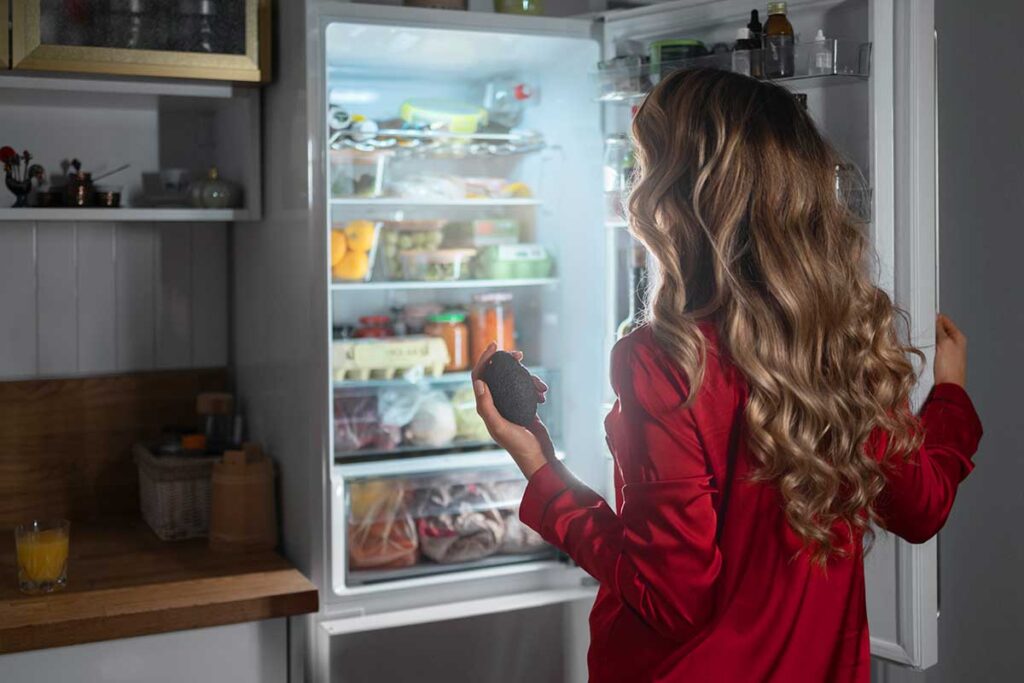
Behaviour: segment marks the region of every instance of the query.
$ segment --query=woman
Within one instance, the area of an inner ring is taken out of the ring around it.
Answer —
[[[479,410],[496,442],[508,450],[529,480],[520,518],[601,582],[591,617],[590,677],[595,682],[670,681],[869,682],[869,642],[864,591],[863,546],[874,525],[918,544],[931,538],[945,523],[959,483],[969,472],[982,429],[965,389],[966,339],[947,318],[938,317],[933,392],[917,418],[907,408],[916,374],[908,356],[921,355],[897,334],[898,310],[869,280],[865,231],[834,196],[835,155],[791,95],[779,87],[724,71],[677,72],[654,88],[633,121],[639,171],[629,200],[631,232],[647,247],[657,269],[646,324],[620,341],[613,350],[611,380],[618,400],[606,420],[608,443],[617,463],[615,509],[558,464],[542,423],[525,430],[501,418],[483,381],[474,382]],[[477,376],[493,351],[493,345],[478,362]]]

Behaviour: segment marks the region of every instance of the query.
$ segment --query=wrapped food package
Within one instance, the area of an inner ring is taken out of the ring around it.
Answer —
[[[354,569],[385,568],[396,568],[414,565],[417,561],[418,538],[414,522],[406,503],[406,492],[401,483],[387,480],[352,483],[350,489],[348,542],[349,566]]]
[[[383,450],[392,450],[401,442],[400,428],[382,423],[379,411],[378,396],[371,394],[350,394],[336,393],[334,403],[335,450],[339,452],[355,451],[364,449]]]
[[[495,482],[491,487],[498,505],[505,527],[505,533],[498,553],[505,554],[526,554],[535,552],[545,547],[546,543],[539,534],[521,522],[518,515],[519,506],[526,488],[526,480]]]
[[[490,437],[486,425],[477,412],[475,395],[471,385],[467,385],[453,392],[451,403],[454,410],[457,430],[457,438],[474,441],[489,441]]]
[[[460,484],[442,483],[417,492],[417,528],[421,551],[424,556],[438,563],[445,564],[475,561],[497,553],[504,538],[505,526],[501,513],[495,509],[493,497],[487,487],[477,484]]]
[[[414,416],[405,429],[406,440],[411,444],[432,447],[442,447],[452,442],[455,438],[457,431],[455,413],[451,402],[442,391],[434,391],[424,396],[420,402]]]

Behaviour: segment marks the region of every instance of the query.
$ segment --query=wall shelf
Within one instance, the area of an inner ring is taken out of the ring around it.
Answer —
[[[0,222],[14,221],[23,222],[51,221],[112,222],[230,222],[252,220],[251,212],[241,209],[146,208],[116,208],[112,209],[96,208],[0,208]]]

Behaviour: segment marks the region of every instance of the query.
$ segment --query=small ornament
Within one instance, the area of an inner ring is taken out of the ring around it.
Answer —
[[[27,198],[31,191],[33,179],[42,182],[46,172],[39,164],[30,164],[32,156],[26,149],[20,156],[12,147],[5,146],[0,149],[0,161],[3,165],[5,176],[6,187],[15,195],[15,202],[11,208],[19,208],[28,206]]]

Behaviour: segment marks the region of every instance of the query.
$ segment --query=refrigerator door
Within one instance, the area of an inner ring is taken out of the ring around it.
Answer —
[[[911,317],[911,339],[928,357],[914,397],[918,406],[931,387],[931,362],[934,350],[934,319],[937,308],[936,203],[934,1],[904,3],[893,0],[864,0],[840,3],[813,0],[790,4],[789,13],[796,30],[807,41],[818,27],[824,27],[826,35],[868,43],[870,78],[859,84],[842,83],[831,77],[807,81],[792,79],[785,86],[808,95],[809,108],[821,128],[836,146],[864,171],[873,191],[871,233],[878,256],[877,281]],[[872,654],[919,670],[937,662],[937,540],[914,546],[881,531],[865,563]],[[731,42],[735,29],[746,25],[751,7],[749,0],[682,0],[601,15],[603,58],[642,53],[651,41],[663,38],[699,38],[709,47],[716,42]],[[629,106],[606,105],[606,132],[623,131],[628,124]]]
[[[880,260],[880,282],[910,316],[912,340],[926,355],[914,401],[918,407],[930,390],[937,304],[937,217],[934,7],[932,0],[904,4],[895,0],[872,0],[871,9],[874,58],[872,81],[876,202],[875,243]],[[917,669],[929,668],[938,661],[938,576],[937,537],[916,546],[882,533],[866,562],[868,607],[873,655]]]

